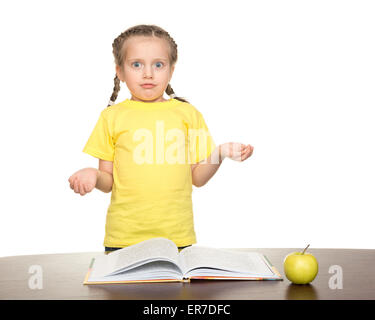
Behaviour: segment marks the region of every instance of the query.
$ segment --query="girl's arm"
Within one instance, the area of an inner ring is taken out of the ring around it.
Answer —
[[[113,179],[113,162],[100,159],[99,160],[99,166],[96,185],[95,187],[103,192],[108,193],[112,191]]]
[[[212,177],[216,172],[220,166],[223,160],[227,157],[237,161],[243,161],[250,157],[252,153],[254,148],[250,145],[246,145],[239,143],[230,142],[217,146],[208,158],[196,164],[191,164],[192,172],[192,182],[196,187],[200,187],[206,184]]]
[[[200,187],[207,183],[216,172],[220,166],[223,160],[220,155],[221,151],[221,145],[218,145],[208,158],[197,163],[191,165],[192,171],[192,182],[195,187]]]

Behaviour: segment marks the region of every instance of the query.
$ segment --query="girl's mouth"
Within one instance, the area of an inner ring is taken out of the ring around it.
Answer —
[[[144,85],[140,85],[144,88],[152,88],[156,86],[153,84],[142,84]]]

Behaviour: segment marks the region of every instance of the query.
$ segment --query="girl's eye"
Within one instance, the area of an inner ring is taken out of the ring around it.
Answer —
[[[134,66],[137,68],[140,64],[138,63],[140,62],[134,62],[133,65]]]
[[[162,67],[163,63],[161,62],[157,62],[156,65]]]

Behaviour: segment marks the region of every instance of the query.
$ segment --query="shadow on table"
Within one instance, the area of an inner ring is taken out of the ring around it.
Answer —
[[[319,299],[317,291],[311,284],[300,285],[291,283],[288,287],[286,291],[285,299],[290,300],[315,300]]]

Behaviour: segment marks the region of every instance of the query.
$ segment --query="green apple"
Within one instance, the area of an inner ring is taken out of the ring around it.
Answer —
[[[318,272],[318,263],[315,257],[311,254],[305,252],[309,245],[301,252],[294,252],[287,255],[284,260],[284,272],[287,278],[292,282],[296,284],[306,284],[312,282],[315,278]]]

